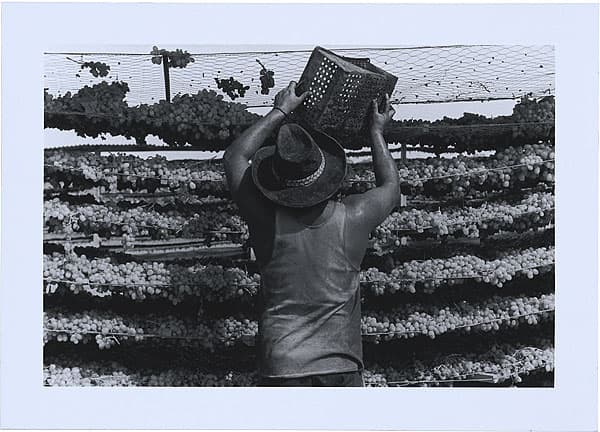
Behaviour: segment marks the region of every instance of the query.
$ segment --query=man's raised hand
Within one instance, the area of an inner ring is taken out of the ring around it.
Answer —
[[[302,95],[298,96],[296,94],[296,82],[291,81],[289,85],[285,88],[279,91],[275,97],[274,104],[274,108],[275,108],[284,112],[284,114],[288,115],[298,107],[299,107],[309,94],[309,91],[304,92]]]
[[[371,131],[377,133],[382,133],[386,125],[390,122],[394,115],[395,111],[393,107],[391,107],[389,96],[386,93],[383,109],[381,113],[376,99],[373,100],[371,106],[372,110],[371,117]]]

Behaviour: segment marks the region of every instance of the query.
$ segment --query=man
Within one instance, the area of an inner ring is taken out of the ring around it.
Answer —
[[[362,194],[347,196],[341,203],[330,199],[340,187],[346,173],[346,160],[344,150],[333,138],[318,132],[309,133],[297,124],[281,125],[282,121],[301,104],[308,94],[296,95],[296,83],[292,82],[275,96],[274,109],[248,129],[229,146],[224,157],[226,175],[231,193],[249,227],[251,241],[259,264],[262,279],[258,343],[259,370],[262,386],[362,386],[362,350],[359,278],[360,266],[368,244],[369,235],[392,211],[399,197],[399,180],[396,167],[382,135],[383,130],[394,114],[387,96],[381,113],[373,100],[370,127],[370,136],[376,183],[376,187]],[[260,147],[279,128],[276,146]]]

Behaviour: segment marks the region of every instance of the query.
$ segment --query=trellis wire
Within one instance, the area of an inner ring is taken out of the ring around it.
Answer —
[[[515,99],[527,94],[536,97],[554,94],[554,48],[550,45],[527,46],[509,45],[459,45],[431,47],[364,48],[335,49],[345,56],[369,58],[372,63],[397,76],[399,81],[391,97],[392,103],[423,103]],[[311,50],[258,52],[191,54],[195,61],[184,68],[170,68],[171,94],[196,92],[202,89],[218,90],[214,79],[232,77],[251,87],[245,95],[235,100],[252,107],[272,106],[274,88],[269,95],[261,94],[259,74],[262,68],[256,59],[275,72],[275,89],[281,88],[292,80],[298,80],[308,60]],[[153,103],[165,98],[163,66],[151,63],[152,54],[99,53],[45,53],[45,86],[52,94],[63,94],[68,91],[75,92],[84,85],[92,85],[103,80],[122,80],[128,82],[130,89],[127,100],[130,105]],[[75,59],[80,62],[96,61],[108,64],[111,68],[108,77],[95,78],[85,70],[81,71]]]

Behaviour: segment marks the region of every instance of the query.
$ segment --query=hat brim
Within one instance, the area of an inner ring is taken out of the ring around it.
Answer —
[[[344,150],[336,140],[320,131],[310,131],[311,135],[322,151],[325,159],[325,167],[321,176],[313,183],[307,186],[297,187],[285,187],[274,177],[272,166],[275,146],[263,147],[257,151],[252,160],[252,172],[253,180],[258,189],[270,200],[282,206],[298,208],[310,207],[325,201],[335,194],[341,185],[346,175],[346,159]]]

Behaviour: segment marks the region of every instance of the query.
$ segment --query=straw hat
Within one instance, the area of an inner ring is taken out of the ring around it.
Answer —
[[[343,181],[346,174],[346,157],[343,149],[335,139],[321,132],[316,131],[308,132],[298,124],[286,124],[281,127],[276,140],[276,145],[264,147],[258,150],[252,160],[252,173],[254,182],[261,192],[270,200],[283,206],[297,208],[313,206],[330,198],[339,188]]]

